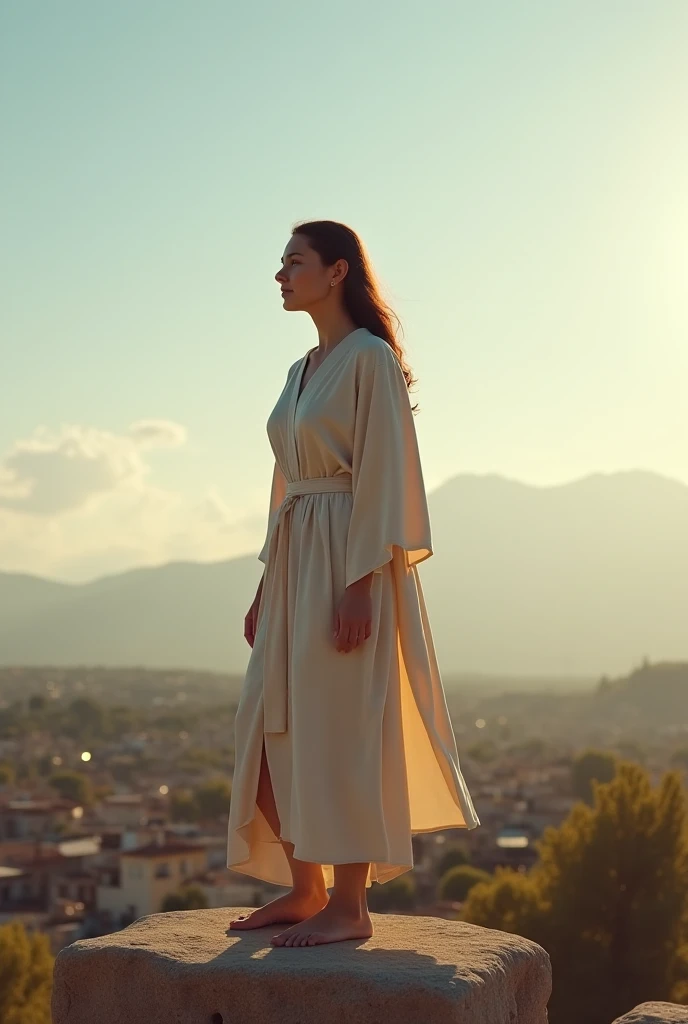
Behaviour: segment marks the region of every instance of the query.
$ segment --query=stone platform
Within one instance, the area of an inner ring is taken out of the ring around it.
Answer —
[[[477,1024],[546,1024],[552,972],[547,952],[535,942],[513,934],[435,917],[371,914],[376,934],[368,940],[352,940],[309,947],[273,947],[269,938],[286,926],[274,926],[248,931],[229,931],[229,921],[252,908],[237,907],[161,913],[140,918],[123,930],[97,938],[78,940],[57,953],[52,999],[53,1024],[274,1024]]]

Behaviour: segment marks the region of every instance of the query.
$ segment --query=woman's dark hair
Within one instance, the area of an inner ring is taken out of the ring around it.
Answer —
[[[343,282],[343,301],[347,311],[354,322],[387,342],[396,354],[409,390],[418,381],[413,376],[397,336],[403,331],[399,317],[383,299],[373,268],[362,241],[354,230],[342,223],[328,220],[298,222],[292,229],[292,234],[300,234],[307,238],[311,247],[318,253],[324,266],[331,266],[339,259],[345,259],[348,264],[348,271]],[[415,413],[418,408],[417,403],[411,409]]]

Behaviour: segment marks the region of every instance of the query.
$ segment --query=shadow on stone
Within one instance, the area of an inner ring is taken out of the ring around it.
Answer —
[[[381,1024],[547,1024],[546,1005],[552,990],[549,956],[541,946],[520,936],[442,918],[373,914],[374,937],[309,947],[273,947],[269,939],[285,926],[274,925],[247,931],[230,931],[228,922],[249,908],[225,908],[147,915],[120,932],[72,943],[57,954],[52,999],[53,1024],[170,1024],[295,1024]]]

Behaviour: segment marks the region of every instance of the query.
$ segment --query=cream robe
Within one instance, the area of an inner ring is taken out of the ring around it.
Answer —
[[[334,347],[297,395],[309,352],[290,366],[283,390],[266,424],[275,458],[267,532],[259,558],[266,564],[255,638],[235,719],[235,766],[229,815],[227,867],[285,887],[292,882],[286,854],[255,801],[264,741],[283,840],[293,842],[295,858],[322,864],[327,888],[334,884],[333,864],[370,861],[366,885],[389,880],[413,868],[411,834],[451,828],[474,828],[480,824],[462,775],[416,564],[432,555],[430,524],[410,396],[398,359],[386,341],[359,327]],[[333,635],[335,612],[347,586],[373,570],[371,636],[348,653],[336,651]]]

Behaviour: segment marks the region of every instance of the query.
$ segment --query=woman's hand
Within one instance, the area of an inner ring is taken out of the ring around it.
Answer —
[[[257,623],[258,609],[262,592],[263,582],[262,576],[254,600],[247,613],[244,620],[244,636],[251,648],[253,648]]]
[[[372,572],[347,587],[335,617],[333,632],[335,647],[339,652],[348,652],[363,643],[371,634],[372,612],[371,585],[373,576]]]

